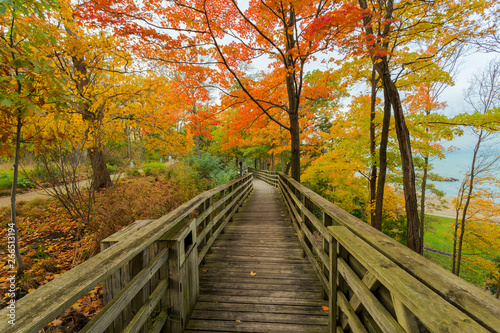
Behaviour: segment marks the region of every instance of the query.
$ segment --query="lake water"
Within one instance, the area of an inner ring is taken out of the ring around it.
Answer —
[[[473,153],[473,149],[463,149],[447,153],[445,159],[440,160],[436,158],[436,159],[430,161],[433,167],[432,172],[445,177],[452,177],[460,180],[456,182],[432,182],[439,190],[444,191],[446,196],[456,197],[462,181],[466,173],[469,169],[472,161]],[[497,166],[497,175],[500,176],[500,171]],[[495,150],[495,154],[499,154],[499,150]]]

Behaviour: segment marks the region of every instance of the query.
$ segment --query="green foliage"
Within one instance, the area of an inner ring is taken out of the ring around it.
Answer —
[[[61,173],[55,165],[49,164],[45,167],[46,166],[36,163],[34,168],[30,171],[25,172],[30,180],[31,179],[36,182],[44,183],[48,182],[52,183],[57,182],[56,180],[62,177]]]
[[[205,152],[198,156],[191,155],[186,160],[187,164],[194,170],[202,182],[203,181],[208,182],[207,187],[213,187],[221,185],[233,179],[237,178],[238,174],[238,169],[235,164],[225,163],[221,157],[215,156],[207,152]]]
[[[13,179],[12,175],[6,173],[2,173],[1,175],[0,173],[0,190],[7,190],[12,188],[12,185]],[[19,176],[17,184],[18,188],[32,188],[36,185],[24,176]]]
[[[138,177],[136,176],[141,176],[141,173],[138,167],[133,167],[135,168],[130,168],[125,170],[125,174],[128,176],[133,176]]]
[[[497,272],[489,272],[486,277],[487,277],[488,281],[486,283],[486,289],[490,291],[493,295],[497,292],[498,286],[498,282],[500,271],[500,255],[493,258],[492,261],[496,264]]]
[[[113,173],[116,172],[116,171],[118,167],[119,166],[107,163],[106,166],[107,168],[109,173]]]
[[[148,176],[156,176],[167,173],[167,168],[165,164],[160,162],[152,162],[142,165],[142,169],[145,175]]]
[[[397,218],[384,216],[382,222],[382,232],[392,238],[405,245],[406,245],[407,235],[407,230],[406,219],[402,215]]]

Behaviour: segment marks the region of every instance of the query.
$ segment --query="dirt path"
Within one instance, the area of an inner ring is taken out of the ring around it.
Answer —
[[[38,199],[48,199],[52,197],[43,190],[35,190],[30,192],[16,195],[16,203],[22,202],[31,201]],[[11,203],[11,196],[6,197],[0,197],[0,208],[10,207]],[[111,175],[112,180],[114,181],[120,178],[126,177],[124,173],[116,173]],[[89,185],[89,180],[79,181],[78,186],[81,188]]]

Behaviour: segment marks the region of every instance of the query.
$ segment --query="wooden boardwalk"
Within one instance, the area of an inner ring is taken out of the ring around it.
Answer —
[[[200,296],[185,332],[328,332],[328,312],[321,308],[329,303],[322,299],[320,283],[308,259],[302,256],[303,252],[278,191],[260,180],[254,180],[254,190],[239,211],[227,225],[224,233],[218,237],[200,272]]]

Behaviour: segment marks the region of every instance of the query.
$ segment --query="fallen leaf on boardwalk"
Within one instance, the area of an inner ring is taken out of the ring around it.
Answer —
[[[267,229],[269,229],[269,227],[264,227]]]
[[[201,273],[206,273],[210,270],[207,269],[205,269],[201,271],[203,272]]]
[[[236,322],[242,322],[240,320],[236,320]]]
[[[263,243],[265,241],[262,240],[259,242]]]
[[[298,234],[296,233],[293,235],[298,236]]]
[[[327,306],[322,306],[322,310],[324,311],[328,311],[329,309],[329,307]]]
[[[254,255],[252,254],[250,254],[250,257],[254,257]]]
[[[255,276],[257,273],[255,271],[251,271],[250,274],[251,276]]]

